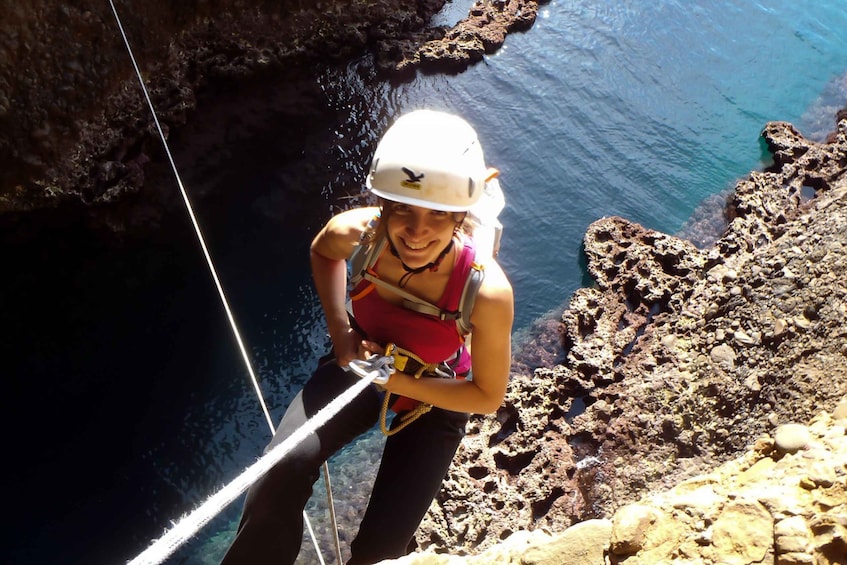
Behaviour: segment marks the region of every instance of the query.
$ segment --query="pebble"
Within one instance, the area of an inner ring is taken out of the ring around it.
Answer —
[[[833,416],[835,420],[847,419],[847,398],[840,400],[833,413]]]
[[[803,329],[809,329],[812,324],[808,319],[803,316],[795,316],[793,320],[794,326]]]
[[[710,355],[711,360],[726,370],[730,370],[735,367],[736,354],[732,347],[728,345],[719,345],[711,350]]]
[[[778,449],[785,453],[794,453],[807,446],[810,440],[810,433],[807,426],[800,424],[788,423],[780,426],[775,430],[774,435],[775,444]]]
[[[753,345],[758,344],[760,340],[758,338],[755,334],[751,335],[747,333],[742,330],[739,330],[734,333],[734,339],[739,343],[745,345]]]

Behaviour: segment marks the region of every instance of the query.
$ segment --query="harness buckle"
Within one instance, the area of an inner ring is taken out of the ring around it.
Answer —
[[[451,379],[457,378],[455,371],[445,362],[437,363],[439,364],[426,363],[412,352],[399,347],[393,343],[388,343],[385,348],[385,356],[390,356],[394,358],[394,368],[398,371],[413,375],[417,378],[424,376]]]

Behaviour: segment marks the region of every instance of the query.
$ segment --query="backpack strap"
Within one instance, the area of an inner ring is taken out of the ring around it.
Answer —
[[[380,217],[378,213],[370,220],[362,234],[359,243],[354,250],[349,259],[350,268],[351,274],[350,281],[353,286],[357,285],[362,279],[367,271],[372,268],[387,245],[387,239],[383,237],[376,241],[373,240],[376,227]]]
[[[436,317],[443,320],[456,320],[460,313],[444,310],[435,305],[385,281],[377,277],[366,271],[362,276],[362,278],[391,292],[400,296],[403,298],[403,307],[410,310]]]
[[[470,320],[478,293],[484,279],[485,274],[483,266],[474,261],[470,268],[458,307],[459,316],[456,320],[458,330],[461,335],[467,335],[472,332],[473,326]]]
[[[477,295],[484,279],[484,267],[474,260],[471,264],[456,312],[443,309],[432,303],[416,296],[371,274],[373,267],[388,244],[386,237],[381,237],[374,241],[367,242],[373,234],[368,232],[378,218],[374,218],[369,225],[360,242],[349,259],[351,270],[350,280],[353,287],[364,279],[403,298],[403,307],[410,310],[444,320],[455,320],[458,333],[463,336],[470,334],[473,328],[470,319]]]

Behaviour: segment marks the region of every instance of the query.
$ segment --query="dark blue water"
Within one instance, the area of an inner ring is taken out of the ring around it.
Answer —
[[[759,132],[768,120],[791,120],[805,135],[821,139],[833,126],[835,110],[847,104],[847,18],[842,0],[757,2],[721,2],[550,2],[530,32],[509,37],[502,50],[459,76],[422,76],[403,86],[375,81],[365,59],[345,69],[323,70],[304,92],[267,80],[262,87],[227,85],[202,103],[193,126],[171,137],[177,164],[189,163],[182,175],[197,200],[198,215],[272,414],[276,420],[325,347],[324,330],[308,273],[307,243],[330,213],[356,203],[370,152],[389,119],[406,110],[426,106],[460,112],[477,126],[489,163],[499,168],[509,203],[501,218],[507,229],[500,257],[516,291],[516,343],[535,320],[559,312],[575,288],[587,283],[579,259],[584,229],[599,216],[620,215],[651,228],[707,241],[709,229],[719,230],[721,197],[741,177],[764,164]],[[54,230],[38,239],[4,249],[3,318],[4,427],[7,431],[7,517],[3,543],[10,563],[121,563],[136,555],[175,521],[257,458],[270,435],[187,219],[178,214],[164,223],[154,238],[109,245],[73,224]],[[351,539],[375,467],[379,437],[359,441],[332,464],[344,541]],[[215,563],[228,543],[240,500],[170,561],[174,563]],[[318,529],[326,527],[319,496],[311,505]],[[311,549],[304,547],[302,563],[317,562]],[[292,120],[289,106],[303,107],[300,120]]]

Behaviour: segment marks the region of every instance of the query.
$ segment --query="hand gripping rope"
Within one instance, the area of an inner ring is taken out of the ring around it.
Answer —
[[[442,363],[427,363],[410,351],[389,343],[386,347],[384,355],[379,356],[375,355],[366,360],[358,359],[351,361],[345,369],[352,372],[362,378],[370,380],[378,385],[385,385],[392,374],[399,370],[411,374],[416,378],[420,378],[425,375],[440,378],[456,379],[456,375],[451,368]],[[383,401],[380,417],[380,425],[382,433],[387,436],[394,435],[431,410],[432,405],[420,401],[412,410],[399,414],[400,423],[392,429],[387,428],[387,414],[391,404],[391,393],[386,391]]]
[[[299,429],[289,438],[274,448],[235,480],[210,498],[202,506],[175,524],[173,528],[130,563],[135,564],[157,564],[163,562],[170,554],[187,541],[204,525],[288,453],[294,447],[328,420],[370,383],[368,379],[363,379],[328,405],[303,426],[303,434]],[[108,0],[155,124],[203,253],[258,399],[272,434],[275,429],[245,347],[189,199],[175,163],[113,0]],[[336,559],[340,565],[342,560],[330,484],[328,465],[324,462],[323,469],[329,507],[335,540]],[[309,519],[304,510],[303,515],[321,564],[325,564]],[[317,418],[326,411],[326,418]],[[315,425],[310,427],[314,419]]]
[[[352,360],[347,367],[343,367],[347,371],[352,372],[358,376],[365,379],[369,379],[376,384],[381,385],[387,384],[390,376],[396,372],[394,364],[394,357],[389,355],[382,356],[374,356],[367,360],[357,359]]]

